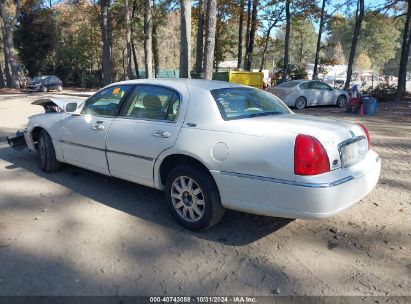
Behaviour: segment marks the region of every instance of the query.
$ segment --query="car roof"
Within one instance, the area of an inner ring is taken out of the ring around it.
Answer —
[[[224,81],[214,80],[195,79],[181,78],[155,78],[153,79],[142,79],[128,80],[115,83],[108,86],[114,85],[141,84],[154,84],[171,86],[179,84],[180,85],[185,85],[188,87],[200,88],[206,90],[212,90],[224,88],[241,87],[248,87],[243,85],[242,85]]]

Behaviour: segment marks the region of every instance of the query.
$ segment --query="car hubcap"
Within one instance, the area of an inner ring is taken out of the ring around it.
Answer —
[[[297,108],[303,108],[304,106],[304,102],[305,104],[304,99],[300,98],[299,98],[297,101]]]
[[[195,222],[201,219],[204,213],[205,208],[204,195],[201,188],[199,186],[191,177],[182,176],[175,179],[172,185],[171,190],[171,198],[173,206],[179,215],[181,217],[185,220],[191,222]]]

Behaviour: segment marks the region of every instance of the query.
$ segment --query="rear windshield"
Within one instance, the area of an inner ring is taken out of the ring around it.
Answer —
[[[282,87],[287,88],[293,87],[300,83],[301,82],[295,81],[287,81],[289,82],[284,82],[278,85],[278,87]]]
[[[229,120],[253,117],[290,113],[290,110],[274,95],[262,90],[251,88],[225,88],[223,89],[212,90],[211,92],[219,108],[221,114],[224,120]]]

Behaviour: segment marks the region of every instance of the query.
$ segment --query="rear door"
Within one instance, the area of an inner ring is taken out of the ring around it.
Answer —
[[[107,159],[111,175],[149,186],[153,186],[153,170],[155,161],[159,154],[174,144],[182,126],[187,102],[182,102],[188,99],[188,93],[185,86],[177,90],[173,88],[157,85],[142,84],[135,87],[122,107],[119,115],[114,121],[110,129],[107,139]]]
[[[106,147],[105,143],[108,132],[113,121],[118,112],[121,103],[132,86],[112,86],[101,91],[89,98],[82,109],[80,115],[71,115],[66,118],[62,125],[60,137],[64,159],[68,163],[76,165],[104,174],[109,174],[106,157]]]

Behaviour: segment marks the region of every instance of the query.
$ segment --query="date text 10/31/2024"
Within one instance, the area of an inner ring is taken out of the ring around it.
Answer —
[[[172,297],[174,296],[161,296],[157,297],[150,297],[149,299],[150,303],[256,303],[258,302],[255,297],[243,296],[232,296],[228,297],[224,296],[221,297],[217,296],[200,296],[196,297],[182,296]]]

